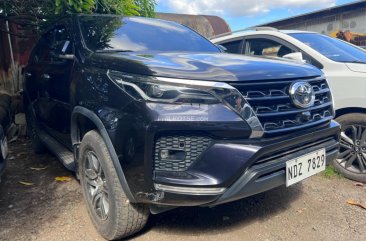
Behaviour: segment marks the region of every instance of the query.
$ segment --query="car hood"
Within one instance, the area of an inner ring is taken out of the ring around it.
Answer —
[[[357,72],[366,73],[366,64],[358,63],[346,63],[347,67],[352,71]]]
[[[298,63],[292,63],[285,61],[265,59],[225,53],[144,53],[136,52],[132,53],[120,52],[112,53],[94,53],[88,60],[92,65],[105,68],[129,73],[185,79],[220,81],[235,81],[258,80],[297,78],[318,76],[323,75],[321,71],[312,66]]]

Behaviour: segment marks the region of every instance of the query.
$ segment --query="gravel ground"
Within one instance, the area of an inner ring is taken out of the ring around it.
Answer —
[[[346,203],[347,199],[354,199],[366,203],[366,186],[355,186],[353,182],[340,177],[326,178],[322,175],[318,175],[288,188],[282,187],[236,202],[219,206],[214,208],[181,208],[157,215],[151,216],[145,229],[130,239],[137,240],[231,240],[365,240],[366,234],[366,210]],[[19,140],[10,145],[10,151],[7,169],[0,184],[0,240],[7,240],[11,241],[20,240],[73,240],[103,240],[94,229],[89,219],[83,200],[78,181],[50,154],[34,155],[28,140]],[[56,176],[71,176],[72,180],[65,182],[55,182]],[[20,184],[21,181],[34,183],[30,186]],[[46,167],[46,169],[34,170],[34,167]]]

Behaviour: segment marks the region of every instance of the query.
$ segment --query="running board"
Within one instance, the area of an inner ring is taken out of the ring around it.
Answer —
[[[74,157],[73,153],[66,148],[56,140],[44,131],[38,131],[38,135],[41,140],[45,146],[47,146],[50,151],[55,155],[58,157],[58,158],[67,169],[71,171],[75,171],[75,164]]]

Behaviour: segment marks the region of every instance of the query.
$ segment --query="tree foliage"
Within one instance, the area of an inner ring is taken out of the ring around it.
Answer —
[[[135,0],[134,2],[137,6],[139,10],[138,11],[140,16],[153,17],[155,17],[155,7],[156,3],[155,0]]]
[[[140,12],[146,13],[147,14],[142,16],[150,16],[154,9],[151,9],[147,12],[139,6],[138,3],[140,0],[134,1],[136,0],[55,0],[55,14],[72,13],[95,13],[116,14],[128,16],[137,16],[141,15]],[[147,0],[147,1],[151,2],[155,5],[153,1]],[[143,4],[141,7],[144,7]]]
[[[96,13],[115,14],[127,16],[139,16],[154,17],[155,0],[0,0],[0,16],[4,17],[4,15],[15,16],[31,16],[42,19],[55,18],[53,17],[73,13],[84,13],[89,14]]]
[[[94,14],[92,13],[113,14],[128,16],[136,16],[155,17],[154,9],[156,4],[155,0],[0,0],[0,19],[6,19],[15,23],[26,27],[35,34],[38,34],[41,30],[49,25],[56,19],[68,14],[77,13]],[[5,30],[0,28],[0,32],[6,32]],[[19,36],[19,34],[11,33],[12,34]]]

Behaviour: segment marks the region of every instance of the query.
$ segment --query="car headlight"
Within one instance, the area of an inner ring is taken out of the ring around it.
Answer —
[[[194,88],[184,85],[184,80],[180,83],[176,82],[176,83],[165,81],[160,78],[151,76],[144,76],[132,74],[125,74],[120,72],[114,71],[109,71],[108,76],[124,90],[128,94],[135,99],[140,101],[144,100],[152,102],[179,103],[212,104],[216,104],[220,102],[217,98],[208,92],[202,89]]]
[[[128,94],[133,98],[139,101],[161,102],[175,104],[180,104],[184,103],[189,104],[217,104],[221,103],[225,105],[242,117],[248,123],[252,130],[252,137],[259,137],[263,135],[263,128],[254,111],[239,91],[232,86],[224,82],[204,81],[197,80],[179,79],[132,74],[109,70],[107,74],[109,78],[123,89]]]

